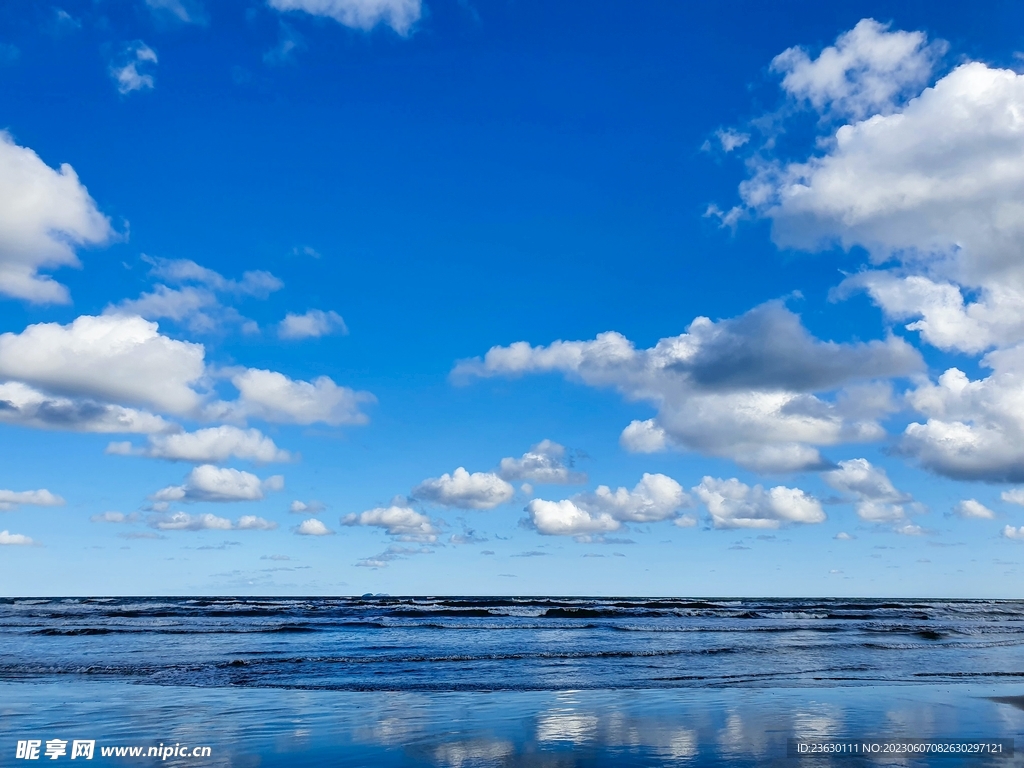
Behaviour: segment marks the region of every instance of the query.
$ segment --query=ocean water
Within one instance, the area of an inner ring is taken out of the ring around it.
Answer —
[[[1024,765],[1022,754],[989,757],[912,756],[788,758],[789,738],[1015,739],[1024,745],[1024,602],[941,600],[734,600],[615,598],[93,598],[0,600],[0,764],[26,764],[16,757],[17,741],[95,739],[95,763],[201,765],[384,765],[485,766],[855,764]],[[206,757],[103,757],[100,745],[209,745]]]

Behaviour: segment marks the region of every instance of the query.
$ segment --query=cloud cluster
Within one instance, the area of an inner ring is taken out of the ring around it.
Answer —
[[[70,298],[67,288],[46,275],[41,275],[39,270],[67,266],[81,266],[75,252],[78,247],[103,245],[116,237],[108,218],[102,214],[71,166],[65,163],[55,170],[49,166],[31,149],[17,145],[9,133],[0,130],[0,294],[37,303],[68,303]]]
[[[230,468],[222,468],[206,464],[195,467],[188,475],[183,484],[162,489],[151,496],[152,500],[158,502],[225,502],[258,501],[263,499],[266,492],[283,490],[284,478],[279,475],[271,476],[263,480],[251,473]]]
[[[644,523],[661,521],[671,518],[682,508],[690,505],[690,498],[676,481],[666,475],[645,473],[638,484],[631,491],[623,486],[613,491],[609,486],[601,485],[592,493],[578,494],[568,499],[553,501],[538,499],[532,500],[526,508],[531,526],[541,534],[583,537],[603,534],[618,530],[626,523]]]
[[[342,524],[348,526],[366,526],[380,528],[398,541],[431,543],[436,542],[439,531],[427,516],[407,506],[391,505],[348,515],[341,519]]]
[[[0,511],[11,511],[21,505],[40,506],[61,506],[65,504],[65,499],[45,489],[22,491],[0,490]]]
[[[756,471],[795,471],[825,467],[817,446],[878,439],[885,434],[877,419],[894,409],[887,385],[871,386],[871,380],[910,375],[924,368],[919,352],[898,337],[864,343],[842,344],[815,339],[781,302],[768,302],[739,317],[718,322],[702,317],[695,319],[683,335],[662,339],[651,349],[637,349],[623,335],[609,331],[590,341],[557,341],[547,346],[534,347],[525,342],[490,349],[484,357],[460,362],[451,373],[456,382],[473,378],[557,372],[590,386],[615,388],[630,400],[649,401],[659,409],[654,420],[634,422],[623,431],[622,444],[629,450],[648,451],[674,446],[732,459]]]
[[[439,478],[426,479],[412,490],[412,498],[443,506],[479,510],[492,509],[511,500],[514,494],[514,489],[510,484],[494,473],[469,473],[464,467],[460,467],[450,474],[445,473]]]
[[[272,530],[278,527],[277,523],[260,517],[249,515],[242,516],[233,522],[227,518],[220,517],[210,513],[198,514],[190,514],[179,511],[155,515],[149,521],[150,526],[161,531],[184,530],[192,531],[209,530]]]
[[[402,36],[408,35],[412,27],[420,18],[422,11],[421,0],[268,0],[269,5],[279,11],[300,11],[316,16],[328,17],[348,27],[367,31],[380,24],[385,24]]]
[[[347,335],[348,330],[343,318],[337,313],[333,311],[325,312],[321,310],[310,309],[303,315],[288,313],[278,327],[278,336],[283,339],[296,340],[308,338],[318,338],[326,335],[335,334]]]
[[[227,424],[217,427],[202,429],[192,432],[152,435],[145,446],[137,447],[129,442],[117,442],[109,444],[106,450],[108,454],[142,456],[173,461],[184,461],[198,464],[221,463],[232,458],[264,463],[291,461],[291,453],[278,448],[272,439],[264,435],[257,429],[242,429]]]
[[[134,91],[149,90],[154,89],[155,83],[153,75],[145,71],[158,63],[157,54],[141,40],[127,46],[121,59],[122,63],[118,65],[111,65],[109,70],[120,94],[126,95]]]
[[[571,463],[567,464],[567,452],[565,447],[553,441],[546,439],[532,447],[519,458],[507,457],[501,460],[498,471],[501,478],[508,481],[524,481],[534,484],[581,484],[587,481],[587,474],[572,470]]]
[[[911,496],[896,489],[883,468],[874,466],[864,458],[840,461],[836,469],[822,473],[822,477],[828,485],[846,495],[848,499],[855,501],[855,510],[861,519],[871,522],[895,522],[903,520],[906,515],[904,505],[913,501]]]
[[[714,528],[753,528],[757,529],[776,528],[791,523],[814,524],[822,522],[827,518],[819,501],[800,489],[778,486],[766,490],[760,485],[749,486],[734,478],[725,480],[707,476],[692,490],[707,508]]]
[[[144,292],[136,299],[128,299],[106,307],[105,314],[137,315],[150,320],[169,320],[182,324],[193,332],[207,333],[219,330],[228,325],[240,325],[244,331],[257,331],[258,327],[255,322],[244,317],[235,309],[222,303],[222,295],[233,298],[252,297],[263,299],[283,287],[283,282],[270,273],[262,270],[245,271],[240,280],[227,279],[215,271],[186,259],[164,259],[145,256],[142,258],[151,265],[150,276],[158,280],[151,292]]]

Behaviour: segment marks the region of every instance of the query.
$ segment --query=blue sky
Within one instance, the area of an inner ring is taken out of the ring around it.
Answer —
[[[194,0],[94,1],[53,6],[13,1],[0,10],[0,560],[4,594],[582,594],[1015,596],[1024,539],[1024,121],[1023,11],[1009,4],[839,3],[632,4],[387,0],[281,0],[211,3]]]

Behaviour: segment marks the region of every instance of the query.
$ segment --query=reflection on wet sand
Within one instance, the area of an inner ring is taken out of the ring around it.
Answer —
[[[253,766],[435,766],[439,768],[567,768],[571,766],[620,766],[793,765],[786,757],[788,738],[1024,738],[1024,697],[1015,686],[874,686],[835,688],[665,690],[525,692],[363,692],[248,689],[241,698],[236,690],[77,682],[73,685],[0,682],[0,751],[27,737],[55,738],[86,731],[101,744],[177,742],[212,745],[214,758],[202,764],[238,768]],[[846,759],[813,763],[854,768],[857,762]],[[926,765],[928,760],[896,761],[890,765]],[[954,758],[935,763],[948,768],[961,764]]]

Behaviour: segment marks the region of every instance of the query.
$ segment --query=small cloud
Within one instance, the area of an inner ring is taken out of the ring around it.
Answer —
[[[685,514],[672,521],[674,525],[681,528],[687,528],[697,526],[697,519],[691,515]]]
[[[117,534],[119,537],[131,540],[149,540],[166,539],[167,537],[163,535],[151,532],[143,531],[139,532],[134,532]]]
[[[301,316],[289,312],[278,326],[278,336],[283,339],[294,340],[320,337],[333,334],[348,335],[348,329],[342,317],[336,312],[311,309]]]
[[[278,555],[265,555],[261,556],[260,560],[283,561],[290,561],[293,559],[289,556],[285,555]]]
[[[0,511],[10,511],[21,505],[42,506],[62,506],[66,503],[63,498],[44,489],[21,491],[0,490]]]
[[[331,530],[321,521],[315,518],[309,518],[301,523],[293,529],[297,535],[316,536],[333,535],[335,532]]]
[[[1017,540],[1024,540],[1024,526],[1017,527],[1006,525],[1003,530],[1002,534],[1005,538]]]
[[[856,537],[846,532],[838,532],[834,537],[834,539],[844,541],[854,540]]]
[[[958,516],[965,519],[995,519],[995,513],[974,499],[969,499],[959,502],[954,508],[954,513]]]
[[[292,255],[297,256],[307,256],[316,259],[322,258],[322,254],[310,246],[305,246],[299,247],[297,246],[292,249]]]
[[[26,546],[30,546],[35,544],[34,540],[27,536],[22,534],[13,534],[6,530],[0,531],[0,545]]]
[[[901,526],[898,526],[893,529],[897,534],[906,535],[917,536],[922,534],[925,530],[920,526],[912,523],[908,523]]]
[[[118,524],[125,523],[132,523],[138,521],[141,517],[136,513],[132,513],[127,515],[123,513],[115,511],[107,511],[103,513],[91,516],[89,521],[99,523],[114,523]]]
[[[154,50],[140,40],[128,46],[122,58],[125,63],[121,66],[111,65],[109,71],[117,86],[119,93],[126,95],[134,91],[149,90],[155,87],[154,77],[150,74],[142,72],[139,70],[158,63],[158,57]]]
[[[482,555],[495,555],[495,552],[491,550],[483,550],[479,553]]]
[[[511,555],[511,557],[532,557],[547,556],[551,553],[539,551],[533,550],[535,551],[525,551],[521,553]]]
[[[316,500],[312,500],[308,502],[304,502],[299,500],[293,500],[289,506],[289,514],[317,514],[327,509],[326,505]]]

